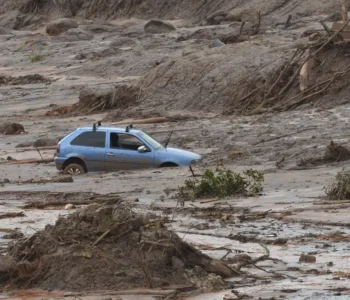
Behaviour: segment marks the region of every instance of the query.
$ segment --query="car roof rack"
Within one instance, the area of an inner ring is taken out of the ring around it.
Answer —
[[[98,129],[96,128],[99,127],[102,125],[101,121],[98,121],[96,125],[96,123],[93,123],[93,130],[94,132]]]
[[[131,125],[127,126],[125,132],[129,132],[131,128],[132,129],[133,128],[133,124],[129,124]]]

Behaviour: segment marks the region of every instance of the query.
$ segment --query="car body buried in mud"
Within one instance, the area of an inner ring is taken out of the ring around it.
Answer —
[[[96,126],[95,123],[92,128],[90,127],[79,128],[61,140],[58,145],[55,160],[57,169],[62,171],[67,174],[75,175],[88,172],[97,172],[158,167],[190,166],[201,159],[200,155],[184,150],[167,147],[168,141],[164,146],[142,131],[131,127],[121,128]]]

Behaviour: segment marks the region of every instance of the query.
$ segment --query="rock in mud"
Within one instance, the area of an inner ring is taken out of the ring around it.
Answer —
[[[168,33],[176,30],[176,29],[172,24],[159,20],[152,20],[145,24],[144,29],[147,33],[159,34],[164,33]]]
[[[34,148],[43,147],[56,146],[60,139],[60,138],[49,139],[47,138],[42,138],[37,140],[32,144]]]
[[[314,255],[310,255],[302,254],[299,259],[299,262],[310,263],[316,263],[316,257]]]
[[[48,35],[55,36],[59,35],[73,28],[78,28],[79,26],[75,21],[68,18],[63,18],[54,21],[48,24],[46,28],[46,32]]]
[[[20,134],[25,132],[23,125],[22,125],[18,123],[5,123],[1,125],[0,126],[0,133],[6,135],[11,135]]]

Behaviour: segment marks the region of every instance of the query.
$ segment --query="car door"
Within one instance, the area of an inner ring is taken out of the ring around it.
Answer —
[[[132,134],[125,133],[109,132],[109,142],[107,146],[106,153],[106,169],[110,171],[117,170],[136,169],[149,168],[154,167],[154,151],[147,146],[137,137]],[[138,149],[141,146],[145,146],[147,150],[146,152],[139,152]]]
[[[105,164],[106,142],[106,131],[85,131],[80,134],[71,141],[71,150],[70,157],[77,157],[82,159],[85,163],[89,172],[94,171],[106,171]]]

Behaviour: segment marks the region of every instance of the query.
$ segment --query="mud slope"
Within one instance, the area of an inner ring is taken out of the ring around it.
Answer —
[[[264,80],[270,76],[283,66],[291,51],[282,49],[278,50],[277,48],[271,49],[262,45],[250,44],[250,42],[246,42],[240,44],[212,49],[192,54],[169,62],[150,72],[142,82],[142,88],[144,95],[142,99],[142,105],[149,108],[162,106],[167,109],[176,109],[174,110],[187,109],[195,111],[200,110],[214,112],[222,112],[233,106],[235,102],[249,91],[241,90],[243,85],[250,87],[249,81],[250,82],[259,82]],[[255,86],[251,86],[253,90]]]
[[[148,19],[148,18],[189,19],[201,20],[218,11],[230,12],[234,14],[249,13],[253,10],[261,10],[263,15],[267,15],[271,14],[281,16],[291,14],[308,15],[324,13],[329,13],[334,7],[340,7],[341,0],[330,1],[326,0],[316,1],[318,0],[270,0],[252,0],[248,1],[236,0],[195,0],[191,1],[185,0],[172,0],[168,1],[158,0],[120,0],[116,1],[110,0],[105,1],[99,0],[89,0],[85,1],[77,0],[65,1],[61,0],[55,1],[51,0],[43,1],[28,0],[24,1],[6,1],[2,0],[0,3],[0,13],[10,10],[18,10],[24,13],[40,12],[45,14],[54,12],[65,16],[70,15],[74,16],[78,15],[89,18],[94,17],[112,18],[121,17],[136,17]]]
[[[350,70],[347,54],[347,44],[331,45],[316,56],[313,62],[306,88],[302,90],[298,74],[307,51],[300,50],[301,58],[291,60],[293,49],[276,45],[272,48],[258,43],[245,42],[239,44],[206,50],[172,60],[151,71],[142,82],[143,95],[140,104],[144,108],[150,109],[154,107],[177,110],[186,109],[194,111],[200,110],[210,112],[229,114],[233,113],[256,114],[268,111],[286,111],[300,108],[321,107],[331,107],[348,102],[346,95],[349,89],[347,77]]]

